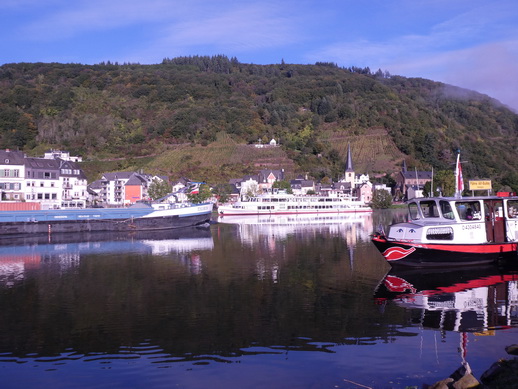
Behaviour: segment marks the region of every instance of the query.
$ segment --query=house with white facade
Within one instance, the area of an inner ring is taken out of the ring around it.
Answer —
[[[101,179],[89,185],[89,189],[97,194],[95,202],[113,206],[126,206],[142,200],[149,200],[148,195],[148,189],[153,180],[167,180],[166,177],[155,176],[139,172],[119,171],[121,172],[114,172],[104,173]]]
[[[21,201],[25,199],[24,195],[25,187],[25,153],[18,151],[0,150],[0,201],[4,201],[8,200],[15,201]]]
[[[82,157],[78,156],[72,156],[71,157],[70,152],[66,151],[56,150],[51,150],[45,153],[44,154],[44,159],[60,159],[66,161],[78,162],[82,162]]]
[[[123,206],[125,202],[125,185],[129,178],[136,172],[110,172],[108,173],[104,173],[101,179],[101,190],[99,194],[99,200],[101,203],[120,206]]]
[[[59,162],[59,179],[62,190],[61,195],[61,208],[82,208],[86,207],[88,197],[87,184],[87,178],[83,171],[76,163],[71,160],[63,160],[59,158],[55,160]]]
[[[308,192],[313,193],[314,193],[316,189],[314,180],[308,180],[308,179],[301,176],[298,177],[298,178],[290,181],[290,186],[294,195],[307,195]]]
[[[41,203],[42,209],[77,208],[82,208],[86,206],[87,194],[86,190],[87,186],[86,177],[83,172],[74,162],[57,159],[33,158],[25,158],[25,189],[24,199],[28,201],[35,201]]]

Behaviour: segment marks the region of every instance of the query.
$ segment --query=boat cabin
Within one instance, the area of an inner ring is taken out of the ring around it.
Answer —
[[[392,226],[389,233],[389,239],[418,241],[424,242],[465,243],[509,242],[518,241],[518,197],[506,197],[489,196],[485,197],[440,198],[419,198],[408,202],[408,211],[409,221]]]

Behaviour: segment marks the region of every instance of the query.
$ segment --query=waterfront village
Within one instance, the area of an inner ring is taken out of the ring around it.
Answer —
[[[148,188],[155,181],[166,182],[170,185],[171,193],[177,193],[176,201],[186,201],[190,181],[185,178],[170,181],[168,177],[152,175],[141,172],[120,171],[103,173],[100,179],[89,183],[80,165],[82,158],[78,156],[71,156],[68,151],[51,150],[42,157],[27,157],[22,151],[0,150],[0,210],[37,209],[57,209],[82,208],[95,206],[110,207],[118,207],[129,206],[140,201],[149,200]],[[404,163],[395,180],[396,184],[394,188],[388,187],[384,184],[372,184],[368,174],[356,174],[349,145],[343,177],[336,182],[319,183],[302,176],[289,180],[292,193],[296,195],[318,194],[331,197],[352,196],[367,204],[371,201],[374,190],[386,190],[395,198],[405,198],[421,197],[424,184],[432,179],[431,172],[408,172]],[[271,192],[275,182],[287,180],[284,170],[261,169],[257,174],[229,180],[232,191],[229,201],[234,201],[251,193],[255,194]],[[34,204],[36,208],[27,208],[28,204]]]

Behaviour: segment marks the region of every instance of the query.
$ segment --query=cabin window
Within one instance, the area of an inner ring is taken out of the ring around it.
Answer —
[[[511,218],[518,218],[518,200],[509,200],[507,203],[507,207],[508,217]]]
[[[460,201],[455,203],[456,208],[460,218],[465,221],[477,220],[481,220],[481,214],[480,203],[477,201],[468,201],[460,202]]]
[[[418,207],[416,203],[410,203],[408,207],[410,219],[415,220],[420,219],[419,211]]]
[[[444,218],[449,219],[454,219],[454,215],[453,211],[449,202],[442,200],[440,202],[440,206],[441,212]]]
[[[435,201],[424,201],[420,203],[422,213],[425,218],[435,218],[440,216]]]

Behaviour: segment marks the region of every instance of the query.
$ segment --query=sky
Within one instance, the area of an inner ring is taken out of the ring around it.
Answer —
[[[105,62],[156,64],[166,58],[200,55],[224,55],[237,58],[242,63],[267,64],[289,63],[296,64],[313,64],[317,62],[332,62],[341,67],[368,67],[373,71],[380,69],[394,75],[425,78],[470,89],[489,95],[518,112],[518,2],[514,0],[267,0],[259,1],[237,0],[0,0],[0,64],[24,62],[49,62],[94,64]]]

